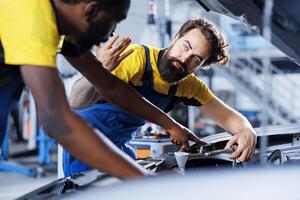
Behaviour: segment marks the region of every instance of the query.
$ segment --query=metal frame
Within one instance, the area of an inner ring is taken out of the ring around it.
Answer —
[[[36,177],[38,173],[38,169],[36,168],[28,168],[21,165],[17,164],[13,162],[8,161],[9,153],[9,148],[8,135],[6,132],[2,147],[0,157],[0,172],[12,172],[20,174],[25,176]]]

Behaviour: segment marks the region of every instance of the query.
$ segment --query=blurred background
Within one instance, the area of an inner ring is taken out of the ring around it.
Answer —
[[[162,48],[169,46],[172,39],[182,24],[189,19],[202,18],[209,19],[219,26],[229,45],[230,53],[230,62],[227,68],[212,65],[209,69],[196,71],[197,76],[206,83],[215,95],[244,115],[251,123],[255,127],[274,125],[289,124],[299,122],[300,118],[300,75],[300,67],[276,47],[269,43],[259,34],[262,30],[255,26],[249,26],[246,22],[248,18],[244,16],[232,18],[212,12],[207,12],[195,0],[131,0],[131,7],[127,19],[118,25],[116,32],[122,36],[130,36],[133,43],[144,44]],[[0,180],[0,199],[11,199],[27,192],[50,181],[63,176],[57,162],[60,158],[60,149],[55,141],[49,138],[38,126],[34,102],[29,90],[24,90],[20,101],[10,116],[8,133],[0,152]],[[161,128],[153,124],[148,123],[136,133],[136,139],[132,142],[136,147],[140,158],[150,156],[154,157],[176,149],[161,133]],[[203,137],[225,131],[212,121],[202,116],[198,109],[179,104],[170,114],[173,118],[196,133],[199,137]],[[72,85],[81,75],[69,65],[65,59],[59,55],[57,61],[60,74],[65,84],[67,95],[69,95]],[[264,67],[266,58],[269,62],[266,72]],[[18,192],[11,185],[18,186]]]

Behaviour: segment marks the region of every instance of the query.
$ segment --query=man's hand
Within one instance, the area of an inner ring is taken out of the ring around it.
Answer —
[[[113,71],[120,63],[123,60],[134,51],[131,49],[123,53],[123,52],[128,46],[131,42],[131,40],[129,37],[125,37],[120,40],[115,44],[115,43],[119,37],[120,36],[116,34],[110,38],[105,46],[97,46],[96,55],[97,58],[103,65],[108,71]]]
[[[170,136],[171,142],[180,146],[182,150],[186,150],[189,146],[188,140],[194,141],[195,143],[204,144],[206,143],[203,141],[188,129],[185,127],[178,124],[178,126],[174,126],[171,130],[168,130],[168,132]]]
[[[246,129],[242,132],[235,134],[228,142],[225,148],[228,148],[233,145],[236,144],[238,145],[237,149],[232,154],[230,157],[232,159],[238,159],[238,161],[243,162],[247,161],[247,160],[251,159],[255,152],[255,150],[257,139],[256,135],[253,129],[252,128],[250,129]]]
[[[234,135],[227,144],[225,148],[227,148],[235,144],[239,145],[237,149],[231,156],[234,160],[236,157],[239,161],[243,162],[248,160],[252,157],[255,152],[256,140],[256,134],[248,120],[243,116],[235,110],[227,105],[215,96],[213,99],[209,101],[206,105],[200,107],[200,109],[204,115],[210,118],[216,122],[220,126],[230,133]]]

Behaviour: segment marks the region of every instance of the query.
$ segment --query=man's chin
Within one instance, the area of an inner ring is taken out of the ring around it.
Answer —
[[[85,45],[79,45],[79,47],[78,47],[81,54],[83,54],[87,52],[92,49],[93,45],[87,45],[89,46]]]
[[[172,85],[178,83],[178,81],[171,79],[167,77],[161,76],[161,79],[166,82],[167,82]]]
[[[179,77],[171,79],[170,78],[162,77],[161,78],[165,81],[172,85],[178,84],[180,82],[187,78],[187,76],[183,76],[185,77],[177,78]]]

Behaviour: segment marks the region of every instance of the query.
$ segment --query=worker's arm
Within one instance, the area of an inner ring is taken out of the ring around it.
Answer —
[[[119,35],[115,34],[114,36],[110,37],[108,41],[105,45],[101,46],[100,45],[96,47],[96,54],[97,58],[109,72],[112,72],[120,63],[123,60],[133,52],[133,49],[130,49],[124,52],[123,52],[128,46],[131,42],[131,40],[128,36],[123,38],[118,41]],[[99,95],[94,87],[84,76],[74,82],[71,90],[70,101],[70,106],[75,109],[78,109],[86,107],[96,102],[101,99],[100,95]]]
[[[249,122],[246,118],[236,111],[228,106],[226,104],[216,97],[215,97],[206,104],[206,105],[199,107],[202,113],[216,122],[220,126],[230,133],[234,135],[227,144],[226,147],[228,147],[236,143],[238,144],[238,148],[231,156],[231,158],[238,158],[239,161],[243,162],[251,158],[255,152],[256,140],[256,134],[254,130]]]
[[[105,171],[112,175],[123,179],[141,176],[144,175],[145,171],[131,159],[119,151],[110,147],[100,139],[97,136],[90,127],[71,111],[66,99],[63,83],[59,77],[56,69],[47,67],[35,66],[22,66],[21,71],[24,81],[31,91],[35,100],[38,112],[40,122],[49,136],[53,138],[64,147],[73,155],[80,160],[95,168]]]
[[[97,102],[100,98],[100,97],[97,92],[93,85],[83,76],[80,79],[76,80],[72,86],[71,93],[69,100],[70,105],[72,109],[79,109],[87,107]]]
[[[171,140],[184,148],[188,148],[188,139],[192,140],[199,143],[202,143],[202,141],[186,128],[181,125],[171,118],[166,114],[147,100],[140,95],[126,83],[117,78],[106,70],[93,54],[89,52],[85,56],[80,58],[70,57],[66,57],[68,61],[88,79],[94,86],[99,94],[112,103],[113,103],[125,111],[141,117],[149,121],[159,125],[169,132]]]

